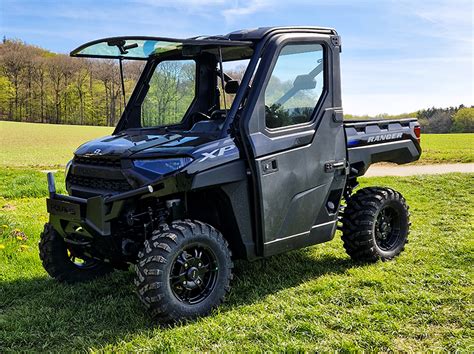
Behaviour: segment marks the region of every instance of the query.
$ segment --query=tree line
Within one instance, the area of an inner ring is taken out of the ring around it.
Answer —
[[[124,103],[117,60],[98,60],[79,58],[72,58],[63,54],[56,54],[38,47],[26,44],[21,41],[4,38],[0,46],[0,119],[5,120],[62,124],[95,125],[115,126],[124,108]],[[424,133],[474,132],[474,107],[466,107],[462,105],[457,107],[441,108],[431,108],[400,115],[380,114],[376,118],[398,119],[404,117],[418,117]],[[128,99],[145,64],[140,61],[123,61],[124,69],[125,89]],[[345,119],[362,119],[370,117],[346,114]]]
[[[17,40],[10,40],[4,39],[0,46],[0,119],[18,121],[63,124],[102,125],[112,126],[116,124],[124,107],[124,103],[118,65],[117,60],[93,60],[81,58],[72,58],[63,54],[56,54],[35,46],[29,45]],[[126,92],[129,97],[145,63],[136,61],[125,61],[124,66],[124,73]]]
[[[376,115],[375,117],[363,116],[359,116],[347,114],[343,117],[346,119],[367,119],[371,118],[388,119],[399,119],[411,117],[417,118],[422,128],[423,133],[474,133],[474,106],[466,107],[463,105],[455,107],[439,108],[434,107],[413,112],[396,115],[382,114]]]

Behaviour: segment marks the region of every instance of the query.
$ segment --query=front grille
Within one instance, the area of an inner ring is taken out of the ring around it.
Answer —
[[[73,161],[77,164],[90,165],[107,167],[111,167],[120,168],[121,164],[120,159],[111,159],[96,157],[92,157],[76,156]]]
[[[126,191],[131,190],[130,184],[125,180],[111,180],[100,178],[79,176],[73,175],[69,175],[68,181],[72,188],[77,187],[82,187],[87,188],[93,190],[101,191],[122,192]]]
[[[121,172],[121,163],[120,159],[110,159],[110,157],[86,156],[75,156],[68,176],[66,182],[67,188],[70,194],[74,196],[83,197],[87,198],[91,196],[113,194],[128,191],[133,189]]]

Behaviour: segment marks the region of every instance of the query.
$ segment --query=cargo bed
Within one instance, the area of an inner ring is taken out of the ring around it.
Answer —
[[[347,143],[347,156],[351,169],[351,174],[357,176],[363,175],[372,163],[383,162],[390,162],[399,164],[403,164],[418,160],[421,154],[420,137],[420,127],[416,118],[405,118],[407,119],[387,120],[381,120],[375,119],[363,120],[345,121],[344,124]]]

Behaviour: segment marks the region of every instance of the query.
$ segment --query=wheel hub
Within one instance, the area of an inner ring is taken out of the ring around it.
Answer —
[[[399,230],[400,228],[400,217],[398,211],[391,207],[387,206],[380,211],[376,220],[375,229],[375,240],[379,248],[383,250],[387,251],[391,249],[397,245],[397,241],[400,234]]]
[[[194,267],[193,267],[188,270],[187,275],[188,279],[194,281],[197,279],[199,274],[197,273],[199,272],[198,268]]]
[[[215,255],[209,250],[202,246],[192,246],[184,249],[177,257],[172,265],[170,281],[172,290],[174,294],[180,301],[191,304],[197,303],[204,300],[210,293],[213,289],[217,278],[217,269]]]
[[[391,231],[391,227],[388,221],[384,218],[382,218],[382,223],[381,223],[379,228],[380,232],[382,238],[385,239],[387,238]]]

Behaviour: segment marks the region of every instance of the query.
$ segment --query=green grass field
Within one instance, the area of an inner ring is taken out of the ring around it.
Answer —
[[[407,250],[396,261],[374,264],[354,264],[345,254],[338,234],[333,242],[273,257],[264,262],[238,262],[235,271],[234,288],[227,303],[208,317],[165,329],[155,326],[146,315],[134,293],[133,272],[117,272],[106,278],[87,284],[65,285],[48,278],[41,266],[37,252],[38,235],[47,219],[44,199],[47,190],[37,192],[25,185],[40,183],[35,177],[24,184],[21,192],[12,196],[7,186],[9,178],[1,180],[0,219],[0,353],[12,349],[68,351],[89,349],[121,350],[125,351],[146,350],[201,351],[220,350],[231,351],[290,350],[327,351],[336,349],[381,351],[396,350],[409,351],[440,350],[472,352],[474,340],[472,304],[474,247],[472,237],[474,174],[451,174],[440,176],[364,179],[362,185],[387,185],[403,192],[411,207],[413,225]]]
[[[353,263],[344,252],[339,232],[331,242],[252,263],[237,262],[232,292],[226,304],[205,318],[171,327],[159,327],[152,323],[134,293],[132,271],[115,272],[109,277],[85,284],[71,285],[60,284],[49,278],[40,264],[37,247],[40,232],[47,219],[45,200],[47,193],[45,174],[40,170],[62,165],[69,159],[75,147],[86,140],[110,133],[110,128],[55,126],[0,122],[0,353],[11,350],[38,351],[136,351],[140,350],[199,351],[257,351],[268,350],[335,351],[451,351],[472,352],[474,347],[473,284],[474,243],[472,226],[474,218],[474,174],[452,174],[432,176],[361,178],[362,186],[377,185],[394,187],[403,194],[411,207],[412,223],[410,242],[400,257],[391,262],[368,264]],[[446,136],[424,136],[422,142],[433,147],[434,162],[446,162],[445,157],[451,155],[455,161],[472,161],[471,136],[455,135],[455,143],[446,142]],[[57,185],[63,193],[64,176],[61,168],[56,174]],[[443,149],[443,145],[458,147],[447,154]]]
[[[421,139],[421,145],[423,150],[421,158],[417,163],[427,164],[436,163],[469,163],[474,162],[474,134],[466,134],[422,134]]]
[[[107,127],[79,126],[12,122],[0,121],[0,166],[17,167],[45,167],[64,166],[71,159],[76,148],[85,142],[99,137],[108,135],[113,132],[113,128]]]
[[[9,167],[53,167],[64,166],[70,160],[75,149],[83,143],[92,139],[107,135],[112,133],[113,128],[107,127],[76,126],[10,122],[0,121],[0,166]],[[421,159],[415,163],[427,164],[436,163],[474,162],[474,134],[422,134],[422,143],[423,153]]]

